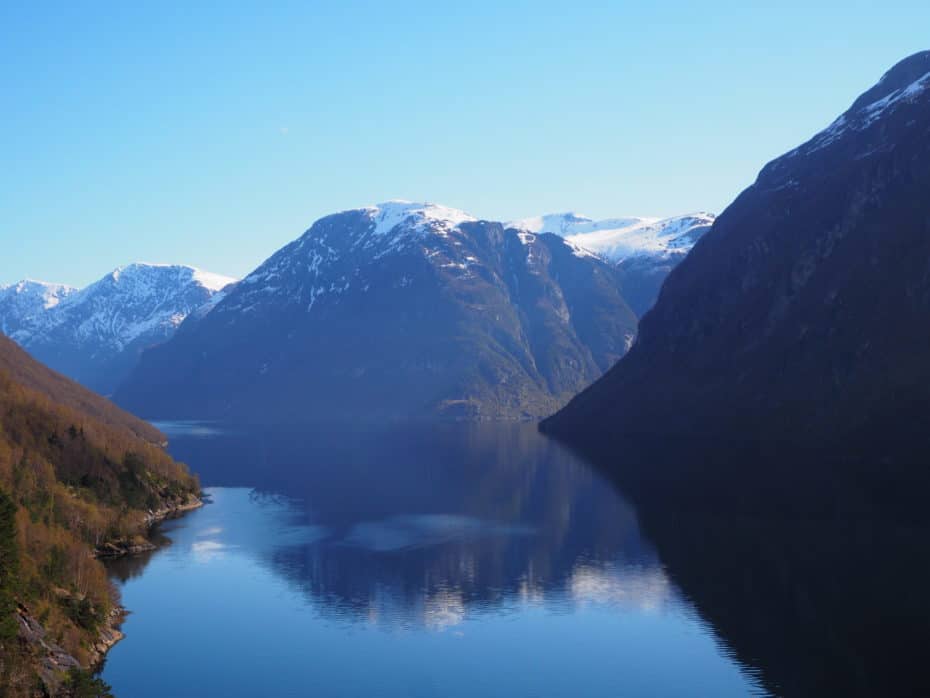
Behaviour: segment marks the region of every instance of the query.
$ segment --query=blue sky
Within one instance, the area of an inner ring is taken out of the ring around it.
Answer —
[[[243,275],[323,214],[394,198],[438,201],[486,218],[513,218],[570,209],[594,216],[674,214],[702,209],[720,212],[754,177],[763,164],[823,128],[898,59],[929,46],[930,3],[925,2],[486,2],[192,3],[0,3],[0,153],[0,284],[31,277],[82,285],[130,261],[184,262],[229,275]]]

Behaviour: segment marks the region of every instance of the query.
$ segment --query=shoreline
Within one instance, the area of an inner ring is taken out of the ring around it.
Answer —
[[[94,549],[93,557],[103,562],[110,560],[152,552],[162,547],[153,543],[150,538],[153,527],[163,521],[181,517],[188,513],[204,506],[205,502],[202,493],[193,501],[178,505],[158,509],[147,513],[144,520],[144,543],[132,540],[124,541],[109,541]],[[87,670],[96,675],[102,670],[108,652],[126,636],[120,628],[131,611],[120,603],[115,603],[106,621],[98,632],[96,641],[92,644],[93,656],[87,665]]]
[[[47,692],[54,696],[71,670],[85,671],[97,676],[102,669],[109,650],[126,637],[120,628],[131,611],[116,601],[89,644],[87,660],[82,663],[50,637],[48,631],[28,607],[21,603],[17,604],[14,616],[19,627],[19,637],[32,647],[29,651],[36,663],[38,675]],[[166,506],[146,514],[140,533],[133,537],[122,541],[110,541],[89,551],[92,557],[101,561],[150,552],[159,548],[149,540],[154,525],[167,519],[179,517],[204,505],[204,500],[198,496],[193,500],[178,505]],[[137,538],[144,538],[145,544],[140,543]]]
[[[157,550],[159,546],[155,545],[150,538],[152,529],[156,524],[169,519],[177,518],[204,505],[203,497],[197,496],[195,501],[163,508],[147,512],[143,521],[143,531],[132,537],[127,537],[106,541],[94,548],[93,555],[96,559],[105,560],[140,554]]]

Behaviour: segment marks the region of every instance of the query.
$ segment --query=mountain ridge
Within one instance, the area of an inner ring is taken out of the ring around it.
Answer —
[[[119,267],[93,283],[81,289],[43,282],[23,282],[0,289],[0,328],[40,360],[103,394],[111,393],[135,363],[142,348],[168,339],[186,317],[206,305],[216,295],[236,280],[185,265],[136,263]],[[25,293],[27,302],[15,302]]]
[[[528,419],[556,405],[609,367],[629,346],[635,333],[635,317],[621,297],[615,269],[592,253],[558,237],[515,230],[441,205],[396,201],[327,215],[249,274],[205,317],[185,324],[170,343],[145,353],[140,365],[116,396],[118,401],[146,414],[175,413],[183,406],[173,391],[190,399],[190,414],[228,416],[249,411],[248,400],[273,402],[276,389],[292,403],[290,413],[395,418],[419,417]]]

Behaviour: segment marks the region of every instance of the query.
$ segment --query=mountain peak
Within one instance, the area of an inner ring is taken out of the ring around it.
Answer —
[[[852,106],[850,111],[856,111],[885,99],[894,97],[896,93],[906,90],[917,84],[925,88],[930,84],[930,51],[923,51],[914,54],[902,60],[885,73],[876,85],[859,97]]]
[[[33,298],[35,303],[39,303],[46,309],[54,307],[65,297],[76,291],[78,289],[67,285],[30,279],[25,279],[16,283],[5,286],[0,286],[0,293],[8,294],[14,296]]]
[[[904,59],[883,75],[879,82],[856,99],[852,106],[825,129],[818,133],[806,143],[768,164],[760,174],[760,179],[767,180],[773,176],[777,178],[787,160],[799,155],[806,156],[843,141],[848,134],[869,130],[873,125],[899,111],[904,105],[913,104],[925,98],[930,92],[930,51],[924,51]],[[886,138],[879,132],[869,144],[860,148],[862,156],[881,150]]]
[[[432,230],[439,228],[447,230],[454,228],[464,222],[468,222],[478,220],[464,211],[439,204],[424,202],[420,203],[403,200],[392,200],[362,209],[371,219],[375,223],[374,234],[386,234],[403,224],[417,229],[428,228]]]
[[[170,338],[184,319],[195,312],[207,313],[222,295],[220,291],[236,281],[232,278],[208,272],[186,265],[137,262],[119,267],[81,290],[58,284],[28,281],[0,289],[0,332],[12,338],[42,362],[100,392],[108,393],[129,369],[143,349]]]
[[[546,413],[615,362],[630,347],[637,319],[620,292],[620,275],[597,257],[559,238],[503,229],[498,221],[477,220],[463,211],[432,203],[392,201],[337,213],[318,219],[303,235],[279,249],[241,282],[201,322],[189,323],[175,339],[147,352],[118,397],[151,415],[222,415],[250,420],[299,415],[301,419],[390,418],[432,415],[454,418],[527,418]],[[274,402],[261,416],[254,407]],[[236,374],[235,382],[221,376],[229,369]]]
[[[189,265],[140,262],[136,262],[118,267],[105,277],[104,281],[119,283],[124,280],[158,279],[164,277],[173,279],[182,282],[193,282],[209,291],[216,292],[230,284],[235,283],[238,279],[205,271]]]

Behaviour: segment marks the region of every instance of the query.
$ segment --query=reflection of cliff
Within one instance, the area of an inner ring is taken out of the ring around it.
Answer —
[[[814,472],[809,481],[816,486],[799,489],[796,478],[773,484],[770,477],[748,486],[746,480],[726,482],[706,478],[701,486],[691,484],[716,466],[698,446],[626,440],[619,456],[593,457],[635,503],[643,537],[655,546],[659,562],[673,584],[691,603],[742,665],[749,667],[774,694],[786,696],[905,696],[930,695],[930,680],[921,673],[930,654],[926,637],[930,624],[930,550],[925,523],[912,523],[923,515],[911,504],[919,494],[887,490],[865,496],[856,471],[835,475],[827,482]],[[766,467],[786,471],[795,466],[735,449],[728,468],[750,470]],[[905,503],[895,510],[896,522],[866,504],[894,500]],[[688,473],[682,480],[669,473]],[[761,453],[767,444],[754,446]]]
[[[930,696],[930,680],[926,673],[930,624],[930,556],[925,531],[890,525],[678,516],[652,507],[643,517],[644,527],[672,581],[680,588],[743,664],[757,669],[764,685],[775,694],[785,696]]]
[[[196,464],[206,484],[252,485],[267,491],[285,493],[299,503],[290,524],[314,526],[326,534],[309,543],[254,549],[279,574],[306,591],[328,611],[380,623],[425,625],[439,629],[456,624],[470,609],[555,599],[569,603],[611,603],[650,607],[661,606],[673,596],[651,550],[641,540],[634,511],[600,476],[556,443],[539,435],[532,425],[433,425],[386,432],[346,432],[329,429],[303,435],[264,433],[255,438],[232,434],[207,440],[178,440],[173,449],[178,456]]]

